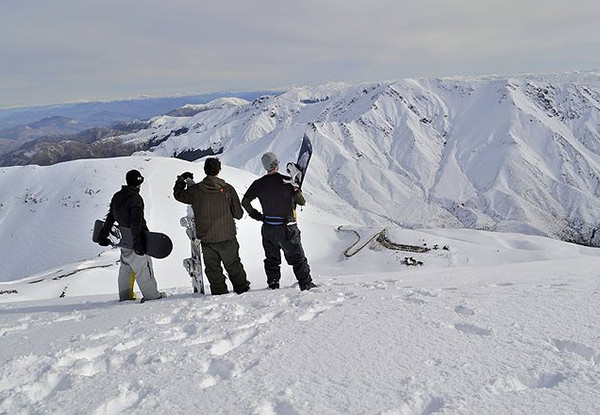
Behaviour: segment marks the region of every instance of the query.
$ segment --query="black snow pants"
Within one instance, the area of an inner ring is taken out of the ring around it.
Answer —
[[[310,273],[310,268],[301,243],[300,232],[296,224],[284,225],[273,225],[263,224],[261,232],[263,246],[265,253],[264,267],[267,278],[267,284],[273,288],[278,287],[281,276],[280,266],[281,264],[281,251],[282,249],[287,262],[292,268],[301,288],[310,285],[312,281]]]

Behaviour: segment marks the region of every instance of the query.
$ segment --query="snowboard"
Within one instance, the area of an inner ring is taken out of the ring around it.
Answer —
[[[158,259],[166,258],[171,252],[173,248],[173,244],[171,240],[167,235],[161,233],[145,231],[146,245],[146,254]],[[112,246],[129,249],[133,249],[133,237],[130,228],[119,226],[113,226],[110,232],[109,238]],[[98,243],[100,233],[105,222],[97,219],[94,224],[94,228],[92,238],[93,242]]]
[[[196,293],[205,294],[203,278],[201,251],[201,244],[200,240],[196,238],[195,221],[193,216],[185,216],[180,219],[180,225],[186,229],[186,233],[190,239],[191,251],[191,257],[183,260],[184,267],[191,277],[192,281],[193,292]]]
[[[291,178],[290,183],[297,187],[301,188],[305,177],[307,168],[311,158],[313,149],[312,144],[307,134],[305,132],[302,142],[296,163],[291,162],[287,164],[286,169]]]

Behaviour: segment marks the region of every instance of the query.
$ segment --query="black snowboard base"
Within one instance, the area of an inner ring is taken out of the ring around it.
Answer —
[[[160,259],[167,257],[172,252],[173,244],[170,238],[166,235],[162,233],[152,232],[145,232],[147,254],[155,258]],[[133,249],[133,238],[130,228],[114,225],[110,233],[112,237],[110,238],[112,246],[129,249]],[[93,242],[98,243],[99,235],[105,221],[95,220],[92,238]]]

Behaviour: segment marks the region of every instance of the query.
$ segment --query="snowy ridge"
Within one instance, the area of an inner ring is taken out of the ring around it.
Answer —
[[[208,103],[204,104],[187,104],[176,109],[167,114],[168,116],[187,117],[192,116],[204,111],[206,111],[217,108],[220,108],[245,105],[249,103],[247,100],[239,98],[231,97],[225,98],[220,98],[213,100]]]
[[[321,200],[336,200],[332,212],[343,212],[344,216],[364,224],[395,223],[405,227],[461,227],[540,234],[588,244],[598,244],[593,237],[600,211],[598,196],[600,184],[600,94],[596,75],[592,73],[573,77],[542,76],[482,79],[425,79],[394,81],[358,85],[330,84],[317,87],[296,88],[278,96],[264,96],[247,105],[211,110],[188,118],[158,117],[150,128],[124,137],[125,141],[155,141],[152,154],[172,157],[196,150],[218,153],[226,164],[261,175],[259,156],[266,151],[275,151],[284,162],[293,159],[304,132],[311,136],[316,151],[306,183],[319,208],[330,209]]]

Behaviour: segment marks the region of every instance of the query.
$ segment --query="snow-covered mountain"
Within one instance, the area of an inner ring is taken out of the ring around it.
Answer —
[[[307,191],[313,194],[317,207],[328,209],[320,200],[335,200],[334,212],[363,224],[395,223],[405,227],[459,227],[540,234],[587,244],[599,244],[595,232],[600,214],[600,91],[597,73],[563,76],[539,76],[401,80],[357,85],[331,84],[315,87],[296,88],[277,96],[264,96],[250,103],[203,108],[200,113],[187,117],[160,116],[153,119],[150,128],[120,138],[125,142],[149,145],[151,149],[147,154],[193,159],[218,153],[225,164],[260,174],[260,154],[273,150],[285,162],[294,159],[304,132],[312,138],[315,151],[307,179]]]

